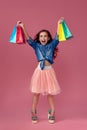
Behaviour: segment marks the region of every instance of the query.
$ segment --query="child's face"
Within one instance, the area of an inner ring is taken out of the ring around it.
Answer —
[[[41,32],[39,36],[39,40],[42,45],[48,44],[47,43],[49,39],[48,33],[46,32]]]

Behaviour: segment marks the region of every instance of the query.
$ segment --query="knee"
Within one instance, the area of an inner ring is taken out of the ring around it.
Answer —
[[[50,94],[46,96],[49,98],[53,98],[54,96]]]
[[[34,96],[38,97],[40,94],[41,93],[34,93]]]
[[[54,96],[50,94],[46,95],[49,97],[53,97]]]

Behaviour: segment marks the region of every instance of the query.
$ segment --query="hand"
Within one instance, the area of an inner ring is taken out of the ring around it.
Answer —
[[[17,21],[17,26],[19,26],[23,28],[25,27],[24,23],[20,21]]]
[[[65,17],[61,17],[58,21],[58,24],[61,24],[63,22],[64,18]]]
[[[26,40],[29,40],[30,36],[29,37],[27,30],[26,32],[26,28],[23,22],[19,21],[17,21],[17,26],[18,26],[22,27]]]

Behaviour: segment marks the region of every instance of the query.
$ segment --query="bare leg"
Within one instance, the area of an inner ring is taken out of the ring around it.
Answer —
[[[32,106],[32,113],[35,114],[35,112],[38,102],[40,94],[36,94],[36,92],[33,97]]]
[[[54,104],[54,96],[52,95],[47,95],[48,100],[50,107],[51,111],[51,115],[53,115],[55,111]]]
[[[40,94],[38,94],[34,93],[32,103],[32,123],[36,124],[38,121],[37,113],[36,112],[36,108],[38,103],[39,97]]]
[[[55,96],[51,95],[46,96],[48,97],[49,107],[50,105],[50,112],[49,110],[48,115],[49,123],[51,123],[51,124],[55,122],[55,118],[54,113],[55,113],[54,102],[54,97]]]

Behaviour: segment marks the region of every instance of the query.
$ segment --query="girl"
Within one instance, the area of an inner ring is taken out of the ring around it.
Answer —
[[[56,78],[55,72],[52,66],[53,62],[53,59],[56,57],[57,53],[57,46],[59,43],[58,39],[58,35],[56,34],[55,38],[53,40],[49,31],[47,30],[43,30],[39,31],[34,40],[29,36],[27,30],[26,32],[25,24],[24,26],[23,22],[18,21],[17,24],[17,25],[22,27],[25,37],[28,43],[35,51],[36,57],[37,55],[38,64],[35,70],[31,79],[31,84],[30,88],[32,93],[33,93],[32,109],[31,114],[32,112],[32,123],[37,123],[38,121],[37,112],[36,110],[40,94],[47,95],[48,100],[50,108],[48,112],[48,117],[49,123],[53,123],[55,122],[55,118],[54,113],[55,113],[54,102],[54,98],[53,100],[54,95],[55,95],[61,92],[61,90]],[[60,18],[58,22],[58,25],[62,22],[63,18]]]

